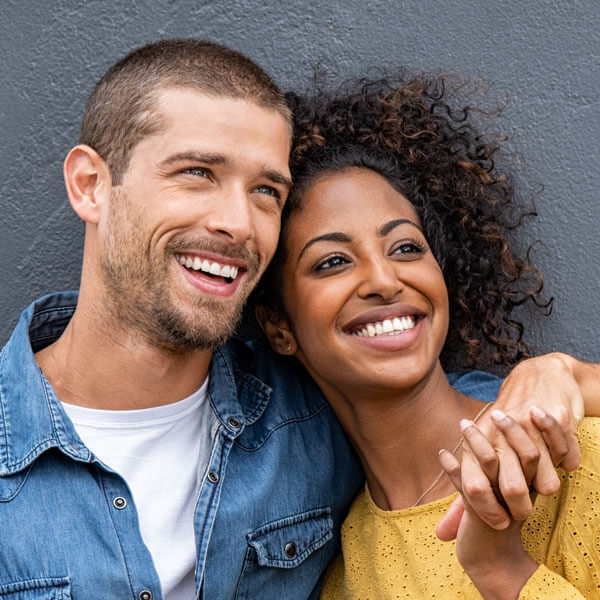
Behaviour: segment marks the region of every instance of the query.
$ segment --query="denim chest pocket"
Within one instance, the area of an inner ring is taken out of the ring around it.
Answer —
[[[61,578],[50,578],[30,579],[21,581],[6,583],[0,583],[0,600],[72,600],[70,581],[68,577]]]
[[[327,544],[333,537],[333,521],[331,517],[331,509],[327,507],[312,510],[275,521],[259,528],[247,535],[248,549],[242,572],[237,588],[236,599],[282,598],[293,597],[294,592],[299,597],[307,598],[312,590],[321,572],[329,561],[334,550],[333,544]]]

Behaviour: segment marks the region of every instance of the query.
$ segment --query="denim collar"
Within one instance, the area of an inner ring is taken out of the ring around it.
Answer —
[[[34,302],[23,312],[12,335],[0,354],[0,476],[12,475],[28,467],[40,454],[54,446],[75,460],[91,462],[94,457],[81,441],[50,384],[43,374],[34,357],[34,353],[58,339],[74,313],[78,296],[77,292],[60,292],[45,296]],[[252,374],[241,369],[237,366],[238,349],[231,343],[214,350],[210,368],[209,395],[212,407],[222,424],[235,436],[239,435],[246,425],[254,423],[263,413],[271,396],[272,389]]]

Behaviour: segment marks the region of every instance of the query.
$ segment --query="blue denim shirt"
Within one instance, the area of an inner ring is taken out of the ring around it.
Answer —
[[[361,468],[339,425],[313,382],[290,360],[279,357],[260,344],[253,348],[234,341],[215,351],[210,370],[209,403],[218,423],[211,445],[210,464],[199,485],[194,527],[197,546],[197,599],[300,599],[317,597],[320,575],[337,548],[337,533],[349,501],[363,480]],[[30,305],[0,355],[0,600],[85,600],[162,599],[161,587],[151,556],[140,535],[135,505],[125,481],[95,458],[82,442],[32,354],[58,338],[73,314],[78,296],[74,292],[49,295]],[[475,372],[450,379],[457,388],[487,400],[495,397],[500,381],[492,376]]]

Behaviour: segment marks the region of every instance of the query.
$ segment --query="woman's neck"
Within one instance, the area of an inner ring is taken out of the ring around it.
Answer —
[[[369,394],[324,390],[329,401],[358,452],[364,467],[370,492],[376,504],[384,510],[395,510],[413,506],[424,491],[434,482],[441,470],[437,455],[442,447],[452,451],[460,439],[459,421],[463,418],[473,418],[485,403],[466,396],[451,387],[439,363],[429,376],[411,389],[398,390],[393,393]],[[452,493],[454,489],[447,477],[442,477],[439,483],[423,498],[423,502],[430,502]]]

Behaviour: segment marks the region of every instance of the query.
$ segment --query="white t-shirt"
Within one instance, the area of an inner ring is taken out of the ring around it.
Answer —
[[[203,476],[209,461],[211,416],[207,397],[208,377],[200,389],[189,397],[172,404],[140,410],[98,410],[62,403],[81,439],[94,455],[125,479],[133,496],[137,510],[142,537],[151,554],[162,585],[163,595],[167,600],[190,600],[194,599],[196,554],[194,530],[194,513],[199,478]]]

